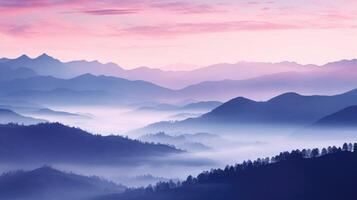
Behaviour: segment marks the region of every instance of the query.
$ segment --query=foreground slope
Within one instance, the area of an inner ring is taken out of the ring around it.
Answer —
[[[323,150],[321,155],[317,149],[313,149],[310,154],[307,150],[301,151],[297,150],[290,153],[284,152],[277,156],[270,159],[259,159],[253,162],[249,161],[239,165],[231,166],[227,166],[224,170],[218,169],[202,173],[196,178],[189,177],[182,184],[166,183],[162,183],[153,188],[150,187],[143,189],[132,190],[122,194],[104,196],[96,199],[109,200],[115,199],[120,200],[135,200],[144,199],[149,200],[153,199],[158,200],[231,200],[235,199],[244,200],[259,200],[263,199],[272,200],[315,200],[322,199],[326,200],[347,199],[353,199],[357,196],[357,192],[355,188],[355,181],[357,177],[357,154],[355,149],[352,153],[350,147],[346,144],[343,149],[332,147]]]

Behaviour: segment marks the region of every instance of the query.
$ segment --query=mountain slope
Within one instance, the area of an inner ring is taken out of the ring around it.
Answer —
[[[353,105],[345,108],[329,115],[323,117],[315,122],[310,124],[307,126],[300,129],[292,134],[293,137],[301,137],[315,139],[332,139],[351,138],[355,138],[357,127],[357,106]]]
[[[357,127],[357,106],[352,106],[345,108],[342,110],[327,116],[314,123],[314,126],[335,127],[345,127],[343,128],[352,127]]]
[[[8,67],[0,67],[0,81],[6,81],[16,79],[27,78],[35,76],[37,76],[37,73],[32,70],[31,70],[27,68],[22,68],[12,69]]]
[[[335,147],[329,147],[329,153],[320,155],[315,148],[314,154],[306,155],[303,151],[284,152],[273,158],[271,163],[268,159],[259,159],[253,162],[249,161],[233,166],[228,166],[224,169],[217,169],[202,173],[195,178],[189,176],[186,181],[180,185],[176,185],[168,182],[157,185],[154,189],[149,187],[144,190],[138,190],[117,195],[110,195],[97,198],[103,200],[137,200],[141,199],[152,200],[219,200],[223,199],[228,200],[238,199],[243,200],[259,200],[264,199],[273,200],[313,200],[322,199],[326,200],[345,199],[353,199],[357,194],[355,187],[355,180],[357,177],[357,153],[339,149]]]
[[[229,101],[209,112],[197,118],[190,118],[182,121],[172,122],[161,122],[152,124],[142,130],[149,131],[162,131],[173,130],[190,131],[190,129],[197,128],[203,131],[207,131],[212,128],[233,126],[237,128],[247,125],[250,126],[263,125],[283,127],[286,126],[302,126],[310,124],[328,115],[338,111],[346,107],[357,104],[357,90],[353,90],[342,94],[331,96],[305,96],[294,93],[286,93],[273,98],[267,101],[263,101],[259,102],[241,97],[236,98]]]
[[[41,104],[65,104],[88,103],[92,104],[109,103],[123,104],[128,103],[132,103],[142,101],[158,100],[167,98],[173,91],[144,81],[130,81],[125,79],[105,76],[96,76],[89,74],[85,74],[71,79],[62,79],[49,76],[39,76],[2,82],[0,86],[0,94],[3,98],[28,100],[29,101]]]
[[[1,109],[0,107],[0,124],[16,123],[21,124],[27,125],[32,124],[36,124],[45,122],[47,121],[39,119],[23,116],[8,109]]]
[[[105,136],[93,135],[80,129],[69,127],[56,123],[50,124],[41,124],[28,126],[14,125],[0,125],[0,161],[7,163],[28,163],[26,162],[45,164],[53,163],[92,164],[100,165],[111,164],[119,164],[124,165],[132,163],[150,161],[150,157],[163,156],[183,152],[169,146],[145,143],[118,136]]]
[[[64,172],[48,167],[43,167],[29,171],[16,171],[5,173],[0,176],[0,199],[15,200],[15,199],[38,200],[49,200],[72,199],[72,200],[92,197],[94,196],[107,194],[124,191],[124,187],[96,177],[88,177]]]

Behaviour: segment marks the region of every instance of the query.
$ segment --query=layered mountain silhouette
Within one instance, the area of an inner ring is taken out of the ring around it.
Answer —
[[[267,101],[256,101],[241,97],[235,98],[229,101],[209,112],[197,118],[190,118],[182,121],[172,122],[161,122],[152,124],[142,130],[148,131],[171,130],[191,131],[194,128],[203,128],[204,130],[221,126],[234,126],[238,128],[245,125],[264,125],[284,127],[285,126],[303,126],[311,124],[326,116],[345,108],[357,104],[357,90],[353,90],[342,94],[331,96],[305,96],[294,93],[286,93],[275,97]]]
[[[105,180],[97,177],[91,177],[83,176],[72,173],[63,172],[47,166],[46,166],[29,171],[13,171],[5,173],[0,176],[0,199],[13,200],[23,199],[30,200],[55,200],[68,199],[75,200],[88,199],[100,195],[122,192],[125,190],[125,187]]]
[[[144,189],[139,189],[115,195],[114,194],[96,198],[102,200],[135,200],[144,199],[149,200],[153,199],[158,200],[231,200],[235,199],[248,200],[274,199],[275,200],[311,200],[322,199],[326,200],[345,199],[353,199],[357,194],[355,187],[355,178],[357,178],[357,155],[355,151],[351,152],[352,144],[349,145],[345,144],[343,149],[335,147],[330,147],[321,151],[317,149],[309,150],[295,150],[291,152],[282,152],[277,157],[258,159],[254,161],[249,160],[240,164],[233,166],[228,166],[224,169],[216,169],[199,174],[196,178],[189,176],[185,181],[180,184],[176,184],[172,182],[159,183],[154,187],[148,187]]]
[[[326,116],[307,126],[302,128],[295,132],[292,136],[297,137],[313,138],[318,139],[324,138],[325,139],[330,138],[328,139],[341,138],[355,138],[356,134],[357,126],[357,106],[353,105]]]
[[[37,76],[38,74],[32,70],[27,68],[19,68],[13,69],[9,67],[0,67],[0,81],[4,81],[16,79],[27,78]],[[1,65],[1,61],[0,63]]]
[[[71,79],[62,79],[49,76],[38,76],[27,78],[10,80],[2,82],[0,86],[0,96],[9,99],[20,99],[38,103],[76,104],[89,103],[95,104],[102,103],[114,103],[118,104],[133,103],[146,99],[150,100],[164,98],[169,95],[173,91],[144,81],[131,81],[121,78],[102,76],[96,76],[89,74],[85,74]]]
[[[221,80],[225,79],[240,80],[268,74],[292,71],[305,72],[313,69],[317,66],[311,65],[302,65],[292,62],[271,63],[255,62],[239,62],[234,64],[222,63],[213,65],[190,71],[167,71],[146,67],[141,67],[130,70],[126,70],[113,63],[103,64],[97,61],[89,61],[81,60],[66,62],[62,62],[46,54],[43,54],[35,58],[29,58],[26,54],[14,59],[1,59],[0,66],[5,66],[13,68],[26,67],[36,72],[41,75],[48,75],[63,78],[72,78],[86,73],[90,73],[94,75],[104,75],[121,77],[131,80],[143,80],[175,89],[209,80]]]
[[[25,126],[13,124],[0,126],[0,160],[4,163],[35,163],[44,164],[57,163],[80,164],[93,164],[98,165],[117,164],[125,165],[138,162],[150,161],[150,157],[162,156],[179,153],[183,152],[170,146],[165,145],[144,143],[119,136],[106,136],[92,135],[87,132],[77,128],[68,127],[58,123],[46,123],[37,125]]]
[[[113,63],[103,64],[96,61],[89,62],[85,61],[62,62],[45,54],[35,58],[30,58],[25,55],[15,59],[3,59],[0,64],[0,68],[6,68],[16,70],[20,68],[27,68],[42,76],[51,76],[64,79],[70,79],[88,73],[98,76],[102,75],[119,77],[129,80],[141,80],[148,81],[167,88],[175,89],[175,93],[160,91],[161,95],[169,97],[178,101],[188,99],[195,99],[200,101],[215,100],[226,101],[236,96],[244,96],[250,98],[263,99],[286,92],[291,91],[307,94],[334,94],[355,88],[357,84],[357,74],[353,69],[357,64],[357,60],[344,60],[326,64],[322,66],[310,65],[302,65],[292,62],[270,63],[246,62],[241,62],[234,64],[218,64],[191,71],[165,71],[143,67],[131,70],[126,70]],[[125,90],[121,94],[128,95]]]
[[[38,119],[21,115],[13,111],[8,109],[4,109],[0,108],[0,124],[16,123],[21,124],[28,125],[32,124],[36,124],[46,122],[46,120]]]

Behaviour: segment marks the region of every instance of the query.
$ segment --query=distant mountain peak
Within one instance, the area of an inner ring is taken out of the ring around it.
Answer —
[[[52,58],[52,57],[45,53],[42,54],[36,58]]]
[[[44,174],[48,174],[59,173],[60,171],[56,169],[53,168],[53,167],[46,165],[45,165],[41,167],[33,170],[31,171],[34,172]]]
[[[239,103],[237,102],[242,103],[256,102],[252,100],[244,97],[237,97],[233,99],[227,102],[227,103],[231,102],[231,103],[235,102],[233,103]]]
[[[90,73],[86,73],[84,74],[83,74],[73,78],[74,79],[91,79],[96,77],[98,77],[94,75]],[[97,76],[99,77],[101,76]]]
[[[31,58],[25,54],[22,55],[16,59],[25,60],[31,60]]]
[[[59,62],[59,60],[53,57],[48,55],[49,54],[44,53],[35,58],[35,60],[48,61],[54,61]]]
[[[294,99],[298,97],[303,97],[303,96],[297,93],[293,92],[286,92],[288,93],[284,93],[273,98],[268,101],[272,102],[277,100],[281,100],[283,99],[285,100],[290,99]]]

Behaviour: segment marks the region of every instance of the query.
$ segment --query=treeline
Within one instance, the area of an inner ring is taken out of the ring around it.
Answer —
[[[164,182],[159,182],[155,185],[150,185],[146,187],[136,188],[131,188],[127,189],[127,193],[136,193],[147,194],[155,192],[164,192],[168,190],[177,188],[182,187],[186,187],[190,186],[194,184],[198,184],[210,182],[214,182],[215,180],[226,179],[228,178],[233,179],[241,172],[248,170],[254,169],[263,166],[284,161],[293,161],[297,160],[315,158],[326,155],[345,151],[348,152],[353,152],[357,154],[357,143],[344,143],[342,147],[330,146],[326,148],[319,149],[319,148],[296,150],[282,152],[278,155],[272,157],[260,158],[253,161],[251,160],[244,161],[243,163],[234,165],[228,165],[223,169],[212,169],[209,171],[205,171],[201,173],[196,177],[189,175],[186,180],[176,182],[172,181]]]

